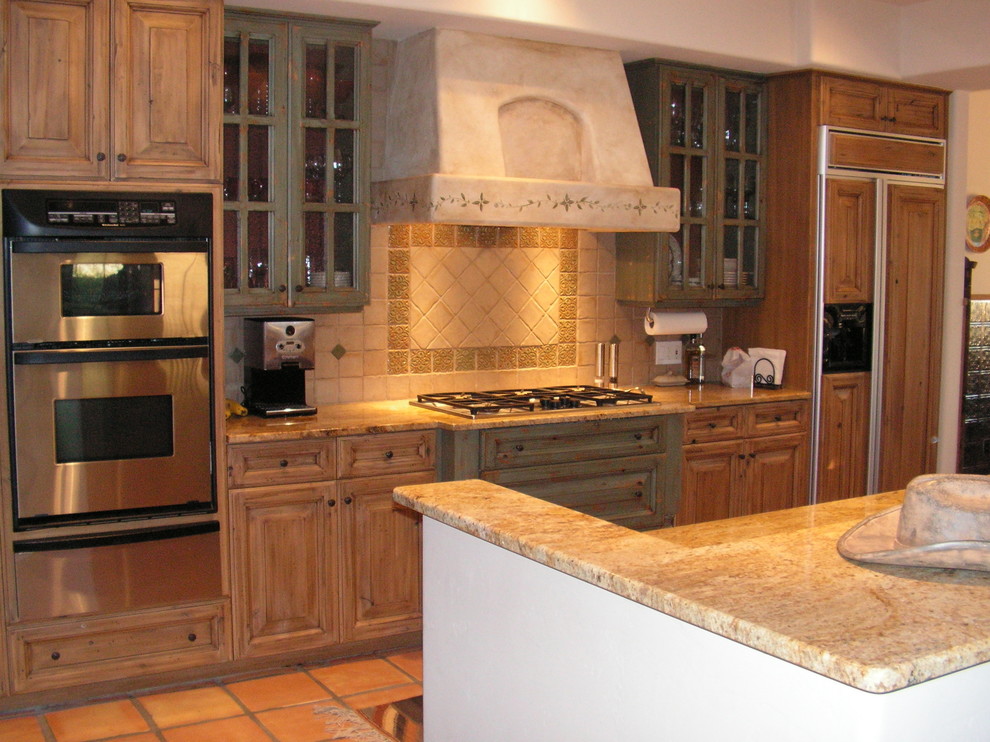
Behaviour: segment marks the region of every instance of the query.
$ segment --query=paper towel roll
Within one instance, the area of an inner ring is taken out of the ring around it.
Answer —
[[[678,335],[703,333],[708,327],[707,317],[704,312],[656,312],[652,309],[648,309],[644,322],[644,329],[647,335]]]

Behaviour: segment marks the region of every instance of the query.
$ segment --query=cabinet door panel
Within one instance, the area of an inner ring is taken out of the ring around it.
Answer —
[[[820,446],[818,466],[817,501],[823,502],[863,495],[867,492],[867,468],[869,437],[870,373],[829,374],[822,377]]]
[[[806,477],[807,436],[801,434],[752,439],[747,454],[746,492],[745,513],[759,513],[807,504],[808,483]]]
[[[946,99],[944,94],[935,92],[930,93],[918,90],[894,88],[889,93],[888,113],[892,120],[891,131],[903,134],[941,138],[946,136],[945,122]]]
[[[875,249],[876,186],[874,181],[828,178],[826,183],[825,250],[825,303],[871,302],[873,297],[873,268]]]
[[[839,126],[877,131],[883,131],[885,122],[881,118],[885,116],[884,88],[880,84],[864,81],[825,77],[822,81],[822,115],[823,123]]]
[[[901,489],[916,475],[934,470],[935,462],[940,372],[943,258],[944,250],[945,194],[942,190],[912,186],[893,185],[889,187],[887,286],[883,356],[884,389],[881,414],[878,490],[883,491]]]
[[[122,1],[116,5],[115,32],[118,45],[115,60],[115,115],[113,171],[116,178],[216,180],[219,176],[220,146],[219,116],[210,115],[221,99],[220,68],[221,9],[206,0],[155,0],[151,2]]]
[[[329,597],[337,594],[336,570],[331,562],[336,520],[328,518],[328,507],[333,498],[333,485],[315,486],[310,485],[234,492],[232,543],[236,578],[235,627],[239,656],[249,656],[323,645],[336,639],[335,608]]]
[[[419,629],[421,624],[421,538],[420,515],[393,502],[392,492],[398,485],[421,484],[436,481],[432,471],[388,477],[376,477],[339,483],[339,498],[346,522],[344,530],[345,587],[343,601],[344,640],[363,639]]]
[[[0,66],[5,93],[3,105],[3,160],[0,173],[10,176],[106,177],[107,160],[96,155],[107,152],[109,96],[108,13],[107,0],[69,0],[65,2],[43,2],[28,0],[14,0],[7,5],[2,32],[5,40],[4,54],[0,55]]]
[[[741,445],[739,441],[690,445],[683,449],[682,466],[682,488],[680,501],[674,525],[684,525],[731,517],[740,514],[733,499],[740,488]]]

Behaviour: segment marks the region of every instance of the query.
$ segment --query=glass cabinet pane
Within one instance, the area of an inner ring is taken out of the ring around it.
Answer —
[[[723,232],[722,286],[726,288],[737,288],[739,284],[739,228],[734,226],[726,226]]]
[[[761,118],[760,97],[758,93],[752,92],[747,92],[745,96],[745,151],[749,154],[760,154],[760,144]]]
[[[252,115],[269,115],[270,111],[269,91],[271,74],[270,63],[271,57],[269,40],[263,39],[250,39],[248,46],[248,113]]]
[[[725,147],[727,151],[738,152],[740,147],[742,119],[741,102],[741,93],[737,91],[727,91],[725,98],[725,114],[724,129]]]
[[[248,258],[248,287],[254,289],[268,289],[272,288],[271,279],[271,214],[266,211],[249,211],[248,216],[248,232],[247,236]]]
[[[240,285],[240,247],[239,214],[235,211],[225,210],[223,216],[223,289],[237,289]]]
[[[707,147],[706,136],[707,123],[706,119],[707,115],[705,103],[706,97],[706,92],[704,88],[699,86],[693,86],[691,89],[691,106],[690,110],[691,132],[691,138],[690,145],[692,148],[703,149]]]
[[[352,129],[337,129],[334,136],[333,186],[334,190],[334,201],[339,204],[355,203],[354,172],[355,134]]]
[[[743,230],[743,244],[739,278],[741,287],[755,287],[758,268],[759,253],[758,248],[758,228],[754,226],[745,226]]]
[[[321,212],[305,212],[304,217],[304,250],[305,286],[323,289],[327,288],[327,244],[325,224],[325,215]]]
[[[356,101],[357,51],[355,47],[338,45],[334,51],[334,117],[338,120],[355,121]]]
[[[248,200],[254,202],[268,202],[270,198],[270,168],[271,152],[269,132],[269,126],[249,125],[247,129],[247,156]]]
[[[223,77],[224,113],[235,114],[240,113],[240,39],[236,36],[227,36],[224,40],[224,62]]]
[[[307,203],[324,203],[326,199],[327,186],[326,167],[327,157],[326,128],[307,128],[304,132],[304,155],[305,159],[304,172],[304,198]]]
[[[670,144],[674,146],[684,146],[686,141],[686,121],[685,114],[687,99],[686,84],[675,83],[671,85],[670,112]]]
[[[732,159],[727,159],[725,163],[724,210],[724,216],[728,219],[737,219],[739,215],[740,179],[740,164],[738,160]]]
[[[223,129],[223,201],[235,201],[239,200],[240,150],[240,143],[239,139],[240,127],[235,124],[224,124]]]
[[[743,216],[747,219],[758,219],[758,163],[754,160],[747,160],[745,164],[745,173],[743,191]]]
[[[304,55],[305,73],[305,88],[303,116],[306,118],[325,119],[327,115],[327,52],[325,44],[306,44]]]
[[[337,212],[334,216],[334,286],[338,288],[350,288],[354,286],[356,219],[356,214],[348,212]]]
[[[704,217],[707,211],[705,199],[706,189],[706,162],[704,157],[691,156],[689,160],[690,167],[688,189],[688,199],[685,210],[685,214],[692,217]]]

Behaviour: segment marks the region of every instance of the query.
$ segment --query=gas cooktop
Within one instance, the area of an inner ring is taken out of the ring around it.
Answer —
[[[652,396],[639,392],[618,390],[592,386],[577,385],[534,388],[529,389],[419,394],[412,405],[467,417],[514,414],[621,405],[646,404],[652,402]]]

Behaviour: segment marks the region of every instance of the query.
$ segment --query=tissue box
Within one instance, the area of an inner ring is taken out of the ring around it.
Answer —
[[[758,348],[749,348],[748,353],[751,359],[753,366],[754,387],[759,388],[778,389],[782,387],[783,374],[786,351],[778,349]]]

